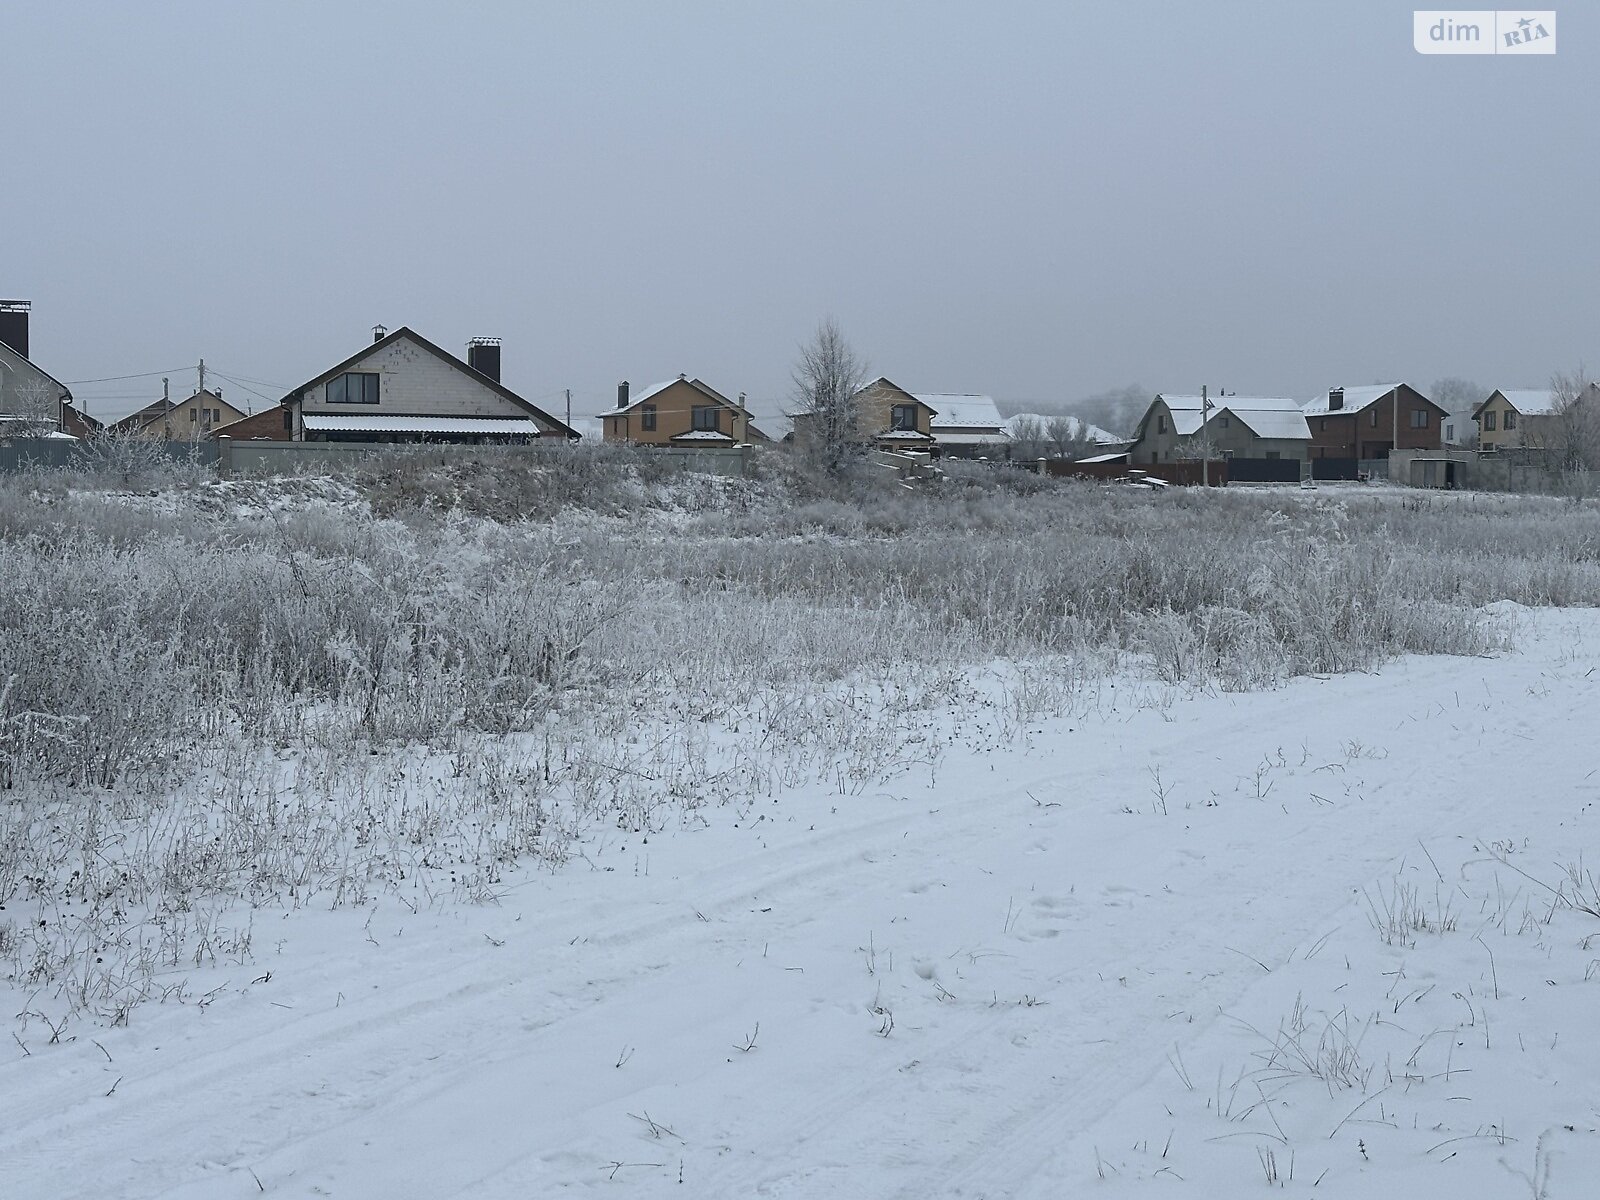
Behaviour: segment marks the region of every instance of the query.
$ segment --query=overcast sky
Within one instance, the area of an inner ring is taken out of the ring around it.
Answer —
[[[1600,4],[1561,6],[1555,57],[1423,57],[1412,50],[1411,7],[1380,0],[1143,3],[701,0],[372,3],[44,3],[9,3],[0,17],[6,122],[0,154],[0,296],[33,299],[32,358],[64,381],[171,371],[175,395],[192,392],[196,359],[258,391],[223,390],[258,407],[359,349],[373,324],[407,325],[458,354],[471,335],[503,337],[506,383],[547,408],[570,386],[577,416],[607,405],[619,378],[642,384],[685,372],[758,401],[784,396],[796,345],[829,312],[876,370],[917,391],[984,391],[1008,401],[1064,400],[1138,380],[1151,391],[1216,388],[1305,398],[1330,384],[1462,375],[1493,385],[1535,384],[1600,352]],[[160,395],[158,377],[73,387],[96,415],[114,415]]]

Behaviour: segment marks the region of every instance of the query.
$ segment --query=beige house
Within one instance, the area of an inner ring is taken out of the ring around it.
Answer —
[[[248,414],[222,399],[221,392],[204,389],[181,401],[158,400],[113,423],[110,429],[120,434],[167,441],[197,441],[210,437],[215,430],[244,418]]]
[[[877,448],[884,449],[931,451],[935,441],[930,425],[939,412],[924,399],[900,387],[883,376],[858,389],[853,398],[857,436]],[[793,414],[793,441],[803,447],[812,437],[813,413],[799,412]]]
[[[600,415],[604,442],[621,442],[652,446],[730,446],[770,440],[752,422],[741,392],[738,402],[732,401],[702,381],[682,374],[674,379],[659,383],[634,394],[627,380],[618,384],[616,408]]]
[[[1552,440],[1558,418],[1560,397],[1550,389],[1497,389],[1472,413],[1479,432],[1479,449],[1484,451],[1518,448],[1547,448]]]
[[[861,388],[855,399],[861,431],[876,444],[886,448],[907,449],[930,449],[934,440],[932,421],[940,414],[925,398],[908,392],[883,376]]]
[[[469,343],[466,362],[403,326],[391,333],[378,325],[371,344],[289,393],[282,402],[289,415],[278,419],[288,440],[379,443],[432,442],[471,444],[515,443],[543,437],[576,439],[579,435],[565,424],[519,396],[500,381],[501,347],[498,339],[478,338]]]

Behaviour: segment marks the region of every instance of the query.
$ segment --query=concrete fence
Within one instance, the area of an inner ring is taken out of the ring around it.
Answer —
[[[217,438],[219,472],[224,475],[243,476],[336,472],[379,456],[434,460],[444,466],[458,456],[503,455],[535,461],[582,451],[578,447],[559,442],[512,445],[465,445],[436,443],[282,442],[257,439],[239,440],[222,435]],[[747,475],[753,446],[675,447],[650,447],[642,452],[682,470],[733,477]]]
[[[1395,481],[1418,488],[1452,488],[1574,496],[1593,496],[1600,485],[1595,472],[1563,469],[1557,455],[1544,449],[1514,448],[1487,452],[1464,450],[1403,450],[1392,453]]]

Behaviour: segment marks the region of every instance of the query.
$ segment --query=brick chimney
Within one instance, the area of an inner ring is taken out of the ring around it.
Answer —
[[[627,380],[619,382],[617,389],[617,401],[616,406],[619,410],[628,407],[629,399],[630,386]]]
[[[0,342],[5,344],[23,358],[29,358],[29,316],[31,308],[31,300],[0,300]]]
[[[374,343],[381,341],[387,335],[388,331],[385,326],[379,324],[374,326],[372,330]]]
[[[477,337],[470,340],[468,344],[468,365],[496,382],[500,382],[501,362],[501,344],[499,338]]]
[[[1344,400],[1344,389],[1341,387],[1330,389],[1328,393],[1328,407],[1329,411],[1337,411],[1342,409]]]

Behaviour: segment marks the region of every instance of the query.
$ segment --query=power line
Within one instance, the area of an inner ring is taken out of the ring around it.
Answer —
[[[69,386],[77,386],[87,384],[129,380],[173,375],[183,371],[192,369],[192,366],[174,369],[162,370],[128,375],[73,381],[61,381]]]
[[[281,385],[274,382],[261,380],[241,375],[223,376],[229,378],[234,382],[241,385],[248,383],[275,389],[287,393],[290,389],[290,385]],[[218,375],[224,374],[221,370],[211,368]]]
[[[242,382],[238,378],[225,374],[221,371],[211,367],[210,373],[238,387],[242,390],[262,400],[269,405],[276,405],[280,402],[279,398],[273,398]]]

